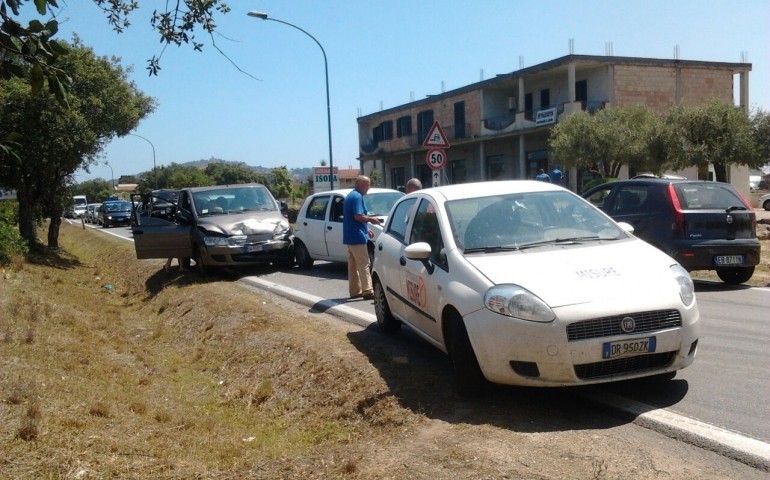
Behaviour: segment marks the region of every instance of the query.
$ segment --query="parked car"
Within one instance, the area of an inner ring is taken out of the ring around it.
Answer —
[[[171,220],[172,220],[175,213],[179,191],[177,190],[162,189],[152,191],[148,196],[146,204],[150,209],[150,216]]]
[[[153,216],[145,210],[137,207],[132,229],[137,259],[160,258],[193,258],[198,272],[205,273],[212,267],[241,267],[271,263],[286,267],[294,264],[294,255],[291,228],[286,215],[286,206],[277,202],[266,187],[260,184],[243,184],[239,185],[185,188],[180,191],[176,205],[172,220]],[[141,198],[134,197],[140,203]]]
[[[131,202],[125,201],[104,201],[97,211],[97,216],[99,224],[104,228],[122,225],[129,225],[131,220],[131,213],[132,207]]]
[[[347,246],[342,243],[343,229],[343,204],[346,197],[353,189],[340,189],[331,191],[317,193],[306,198],[298,213],[294,235],[294,246],[296,262],[299,267],[305,269],[311,268],[315,260],[322,260],[338,262],[347,262],[348,257]],[[364,199],[371,216],[375,216],[384,224],[391,206],[405,194],[397,190],[378,188],[370,188]],[[368,224],[369,247],[370,259],[374,256],[374,243],[382,230],[382,226]]]
[[[741,284],[750,279],[760,258],[760,243],[756,236],[756,215],[749,203],[734,187],[726,183],[707,181],[667,179],[632,179],[603,184],[583,193],[583,197],[617,221],[631,224],[634,234],[670,255],[689,271],[700,270],[715,270],[721,280],[729,284]]]
[[[84,215],[84,219],[85,223],[94,224],[98,224],[98,209],[103,203],[91,203],[86,206],[86,210]]]
[[[666,381],[695,360],[699,331],[699,315],[692,282],[687,271],[666,254],[628,233],[624,228],[577,195],[557,185],[535,181],[501,181],[445,186],[418,191],[397,201],[377,242],[373,271],[374,303],[378,326],[390,333],[404,324],[450,356],[459,393],[470,396],[482,392],[488,382],[529,386],[559,386],[592,384],[646,377]]]
[[[762,208],[767,211],[770,211],[770,193],[761,196],[758,203],[759,207]]]

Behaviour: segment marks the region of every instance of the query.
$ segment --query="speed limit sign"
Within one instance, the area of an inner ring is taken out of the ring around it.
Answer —
[[[446,163],[446,154],[444,150],[439,148],[433,148],[428,151],[426,156],[426,160],[427,164],[431,169],[435,170],[439,170],[445,167]]]

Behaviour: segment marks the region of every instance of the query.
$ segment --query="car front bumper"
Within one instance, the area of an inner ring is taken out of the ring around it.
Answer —
[[[699,332],[697,305],[687,309],[679,305],[655,306],[654,311],[648,304],[633,306],[618,304],[597,305],[592,304],[585,306],[576,305],[554,309],[557,319],[549,323],[531,322],[500,315],[486,309],[479,310],[464,317],[466,328],[480,366],[486,378],[493,383],[528,386],[558,386],[594,384],[636,378],[669,372],[684,368],[694,360]],[[569,341],[567,327],[571,323],[609,319],[607,323],[617,322],[626,317],[641,317],[641,312],[647,312],[678,311],[681,318],[681,326],[666,325],[657,329],[653,327],[642,332],[625,334],[602,327],[595,337]],[[655,338],[655,352],[604,359],[603,350],[606,343],[630,340]]]
[[[287,261],[292,260],[294,255],[292,242],[289,240],[272,240],[253,244],[235,246],[201,246],[201,259],[206,266],[218,267],[219,266],[225,267],[257,265],[269,263],[275,261]]]

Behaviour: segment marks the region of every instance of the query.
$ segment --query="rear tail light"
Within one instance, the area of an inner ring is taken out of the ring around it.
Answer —
[[[677,233],[684,234],[685,230],[685,217],[679,200],[675,190],[673,184],[668,184],[668,192],[671,203],[674,213],[674,222],[672,225],[672,230]]]
[[[753,208],[750,203],[740,191],[736,190],[736,192],[746,207],[749,212],[751,212],[752,226],[752,231],[756,232],[757,224],[757,220],[756,215]]]

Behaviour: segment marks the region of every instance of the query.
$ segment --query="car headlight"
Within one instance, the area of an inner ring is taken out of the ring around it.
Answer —
[[[223,236],[206,235],[204,238],[204,242],[207,247],[227,246],[229,245],[228,238]]]
[[[484,303],[486,307],[493,312],[508,316],[525,320],[546,323],[555,320],[555,315],[551,308],[541,299],[527,290],[517,285],[508,284],[510,285],[498,285],[491,288],[484,294]]]
[[[675,279],[679,287],[679,295],[684,305],[689,307],[695,301],[694,284],[688,272],[680,264],[675,264],[670,267]]]

